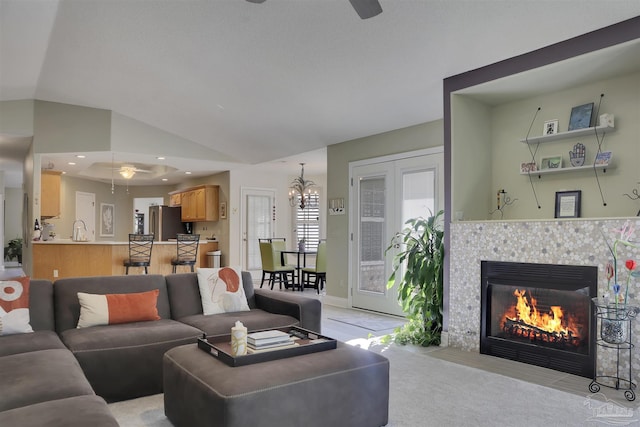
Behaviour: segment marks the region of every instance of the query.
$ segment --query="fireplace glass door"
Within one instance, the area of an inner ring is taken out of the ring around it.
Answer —
[[[587,287],[576,291],[568,291],[535,287],[517,286],[489,283],[490,309],[487,332],[490,337],[584,354],[589,354],[589,325],[590,301]]]

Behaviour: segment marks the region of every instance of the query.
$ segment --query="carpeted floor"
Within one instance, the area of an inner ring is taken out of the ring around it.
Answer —
[[[586,393],[582,396],[561,391],[439,359],[429,355],[429,349],[380,345],[363,339],[360,344],[384,355],[390,360],[390,415],[388,427],[438,426],[449,425],[458,427],[465,426],[567,426],[640,425],[638,409],[628,409],[607,401],[602,395]],[[114,403],[109,406],[122,427],[171,427],[163,412],[163,398],[161,394],[123,402]]]

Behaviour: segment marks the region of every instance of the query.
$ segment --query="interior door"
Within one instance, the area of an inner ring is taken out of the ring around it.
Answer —
[[[262,274],[262,266],[258,240],[260,238],[265,238],[274,237],[274,225],[275,219],[273,215],[275,204],[275,190],[271,189],[261,189],[243,188],[241,191],[243,204],[242,209],[243,215],[242,226],[243,228],[241,232],[243,237],[242,260],[243,269],[250,272],[255,281],[260,279]]]
[[[95,206],[95,193],[76,192],[76,215],[75,219],[84,221],[87,230],[86,237],[88,241],[95,241],[95,219],[96,215]]]
[[[403,157],[396,156],[373,160],[369,162],[357,162],[351,169],[352,184],[351,206],[355,206],[351,213],[352,242],[350,251],[351,279],[351,307],[360,308],[395,315],[404,315],[398,302],[397,286],[387,289],[387,281],[391,274],[393,258],[400,248],[393,248],[387,252],[388,247],[394,234],[404,228],[406,220],[417,216],[427,217],[444,206],[443,153],[441,149],[421,151],[419,155]],[[403,276],[400,270],[397,278]]]

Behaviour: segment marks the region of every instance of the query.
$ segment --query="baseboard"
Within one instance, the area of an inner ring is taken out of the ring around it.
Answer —
[[[342,308],[349,308],[348,302],[348,298],[341,298],[328,295],[324,295],[322,299],[323,304],[329,305]]]
[[[449,336],[448,331],[442,331],[441,334],[441,340],[440,347],[448,347],[449,345]]]

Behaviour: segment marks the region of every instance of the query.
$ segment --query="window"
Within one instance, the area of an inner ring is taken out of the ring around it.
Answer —
[[[320,239],[320,205],[319,201],[320,197],[318,193],[313,193],[308,196],[308,202],[303,209],[300,209],[300,196],[297,195],[295,208],[295,226],[296,238],[298,242],[304,238],[305,240],[305,248],[308,250],[314,250],[316,249]]]

